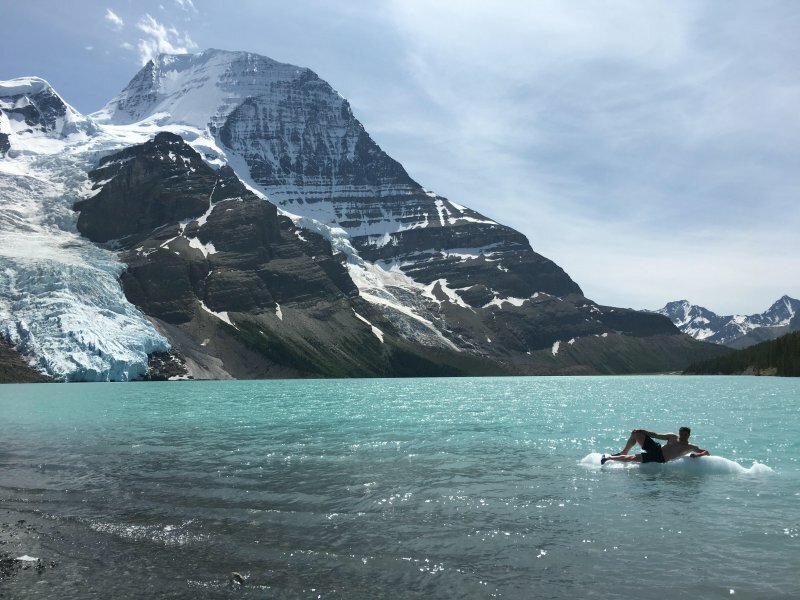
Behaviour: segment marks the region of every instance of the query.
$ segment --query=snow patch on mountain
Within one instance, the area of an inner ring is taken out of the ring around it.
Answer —
[[[370,321],[358,313],[353,309],[353,313],[355,317],[366,324],[370,327],[373,334],[381,343],[384,343],[384,335],[382,331],[377,327],[373,325]]]
[[[218,312],[211,309],[203,302],[201,300],[200,304],[202,309],[207,313],[213,316],[227,324],[237,329],[236,325],[233,323],[227,311]]]
[[[189,242],[189,246],[193,248],[198,249],[202,253],[204,257],[208,257],[208,255],[217,253],[213,243],[209,243],[203,244],[199,239],[195,237],[190,237],[192,238],[187,238]]]
[[[423,295],[439,305],[444,301],[446,301],[470,310],[474,310],[469,305],[465,303],[458,293],[458,290],[450,288],[446,278],[440,278],[423,287]]]
[[[504,303],[510,304],[516,307],[521,307],[529,299],[521,298],[508,297],[502,298],[496,295],[494,299],[488,303],[483,306],[483,308],[495,307],[502,308]]]

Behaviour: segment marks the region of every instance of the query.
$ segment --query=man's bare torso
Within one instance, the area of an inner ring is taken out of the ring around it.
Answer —
[[[694,449],[692,445],[687,442],[682,442],[677,439],[673,439],[666,442],[662,447],[662,454],[665,461],[669,461],[680,457],[690,452]]]

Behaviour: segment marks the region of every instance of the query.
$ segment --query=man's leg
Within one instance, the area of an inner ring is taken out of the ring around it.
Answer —
[[[601,464],[606,464],[604,463],[608,461],[631,462],[642,462],[642,456],[640,453],[635,455],[618,455],[606,456],[604,455],[601,459]]]
[[[640,429],[636,429],[632,431],[632,432],[623,450],[618,455],[627,455],[631,448],[636,444],[643,445],[645,439],[645,435],[644,430]]]

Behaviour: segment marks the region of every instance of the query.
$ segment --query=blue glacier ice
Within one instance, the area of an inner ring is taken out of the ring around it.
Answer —
[[[131,142],[108,134],[63,102],[47,83],[35,77],[0,83],[0,130],[10,142],[10,151],[0,157],[0,197],[3,201],[0,213],[0,334],[39,370],[61,381],[127,381],[146,373],[148,352],[168,350],[168,342],[133,304],[127,301],[117,278],[123,266],[112,249],[100,248],[80,236],[75,228],[76,216],[72,209],[74,202],[89,193],[87,172],[99,155]]]

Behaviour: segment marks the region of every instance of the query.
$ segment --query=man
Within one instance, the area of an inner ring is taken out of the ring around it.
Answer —
[[[610,460],[624,462],[637,462],[644,463],[653,462],[664,463],[690,453],[693,458],[711,455],[708,451],[688,442],[691,431],[689,427],[681,427],[677,436],[673,433],[661,434],[640,429],[633,430],[624,448],[620,453],[609,456],[603,455],[601,459],[601,465]],[[645,453],[633,455],[628,455],[629,450],[636,444],[640,444]],[[665,446],[655,442],[653,438],[667,441]]]

